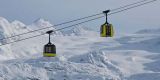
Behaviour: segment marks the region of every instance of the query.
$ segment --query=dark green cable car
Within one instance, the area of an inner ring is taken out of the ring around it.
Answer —
[[[101,24],[100,32],[100,36],[103,37],[113,37],[114,33],[113,25],[109,23],[108,22],[107,18],[108,14],[110,11],[111,10],[107,10],[102,12],[105,14],[106,14],[106,21],[102,26]]]
[[[52,31],[48,31],[45,33],[49,34],[49,40],[48,45],[47,43],[44,47],[43,56],[46,57],[55,57],[56,55],[56,46],[50,42],[50,34],[54,31],[50,30]]]

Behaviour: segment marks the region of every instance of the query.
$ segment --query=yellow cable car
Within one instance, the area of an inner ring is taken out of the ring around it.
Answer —
[[[54,31],[50,30],[52,31],[48,31],[45,33],[49,34],[49,40],[48,45],[47,43],[44,47],[43,56],[46,57],[55,57],[56,55],[56,46],[50,42],[50,34]]]
[[[101,37],[113,37],[114,36],[114,32],[113,25],[111,24],[104,24],[102,25],[101,26],[101,31],[100,29],[101,33]]]
[[[103,37],[113,37],[114,36],[114,32],[113,25],[108,23],[107,18],[108,11],[109,12],[111,11],[109,10],[105,11],[102,12],[106,14],[106,21],[102,26],[101,24],[100,32],[100,36]]]

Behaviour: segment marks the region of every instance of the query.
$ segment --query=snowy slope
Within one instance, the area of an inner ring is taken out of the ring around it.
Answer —
[[[160,80],[160,70],[159,65],[160,67],[160,40],[159,42],[160,37],[155,31],[149,30],[149,32],[142,30],[138,31],[138,33],[131,34],[118,38],[103,38],[99,37],[99,33],[78,26],[65,33],[57,32],[61,34],[59,37],[59,34],[52,36],[52,42],[56,45],[57,49],[57,57],[51,58],[46,58],[42,57],[43,45],[47,43],[47,34],[39,37],[8,45],[0,47],[0,80]],[[0,22],[1,34],[4,38],[5,36],[21,33],[21,29],[25,31],[29,30],[38,29],[44,27],[48,25],[53,25],[46,21],[41,19],[28,26],[19,21],[15,21],[10,24],[6,19],[2,18]],[[33,35],[42,33],[41,31],[36,33],[27,35],[28,37]],[[20,38],[26,37],[26,36],[21,36]],[[13,40],[15,39],[10,39]]]

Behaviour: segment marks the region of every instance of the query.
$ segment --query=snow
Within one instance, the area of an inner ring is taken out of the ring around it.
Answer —
[[[142,34],[159,34],[160,32],[159,33],[160,29],[160,28],[156,28],[158,29],[146,29],[138,31],[135,33]]]
[[[39,30],[40,33],[43,33],[49,30],[55,30],[54,24],[53,26],[49,21],[48,21],[41,18],[40,18],[36,20],[32,23],[32,24],[27,27],[31,28],[33,30],[41,29],[43,30]],[[57,35],[62,36],[62,33],[59,31],[55,31],[54,34]],[[52,26],[54,27],[51,27]],[[47,27],[47,28],[46,29],[46,27]],[[43,28],[44,29],[42,29],[42,28]]]
[[[48,57],[42,57],[43,45],[47,43],[48,39],[48,35],[45,35],[34,38],[20,42],[7,45],[0,47],[0,80],[159,80],[160,76],[160,66],[159,68],[160,62],[160,37],[158,34],[158,29],[147,30],[141,30],[135,33],[120,37],[106,38],[99,37],[99,33],[85,28],[81,26],[77,26],[72,29],[64,32],[58,31],[53,35],[51,36],[52,42],[56,45],[57,49],[57,56],[52,58]],[[0,38],[3,38],[33,30],[46,27],[53,26],[50,22],[43,19],[39,19],[34,22],[30,25],[26,25],[20,21],[16,20],[12,22],[7,21],[4,17],[0,17]],[[25,35],[19,36],[15,38],[12,38],[9,40],[0,41],[1,44],[19,39],[25,38],[31,36],[38,34],[44,33],[46,31],[40,31],[38,32],[32,33]],[[54,26],[50,29],[56,29]]]
[[[95,37],[99,36],[97,32],[91,30],[85,27],[83,27],[79,25],[78,26],[74,26],[76,27],[69,29],[71,30],[61,32],[64,34],[62,35],[66,35],[69,36],[67,35],[72,36],[95,36]]]

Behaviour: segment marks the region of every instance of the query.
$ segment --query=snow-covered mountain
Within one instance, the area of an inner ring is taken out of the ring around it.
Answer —
[[[32,24],[27,27],[31,28],[33,30],[42,29],[40,30],[39,31],[39,32],[43,33],[49,30],[55,30],[56,30],[54,26],[55,25],[53,25],[48,21],[41,18],[40,18],[36,20],[32,23]],[[54,35],[58,35],[62,36],[62,35],[61,31],[55,31],[54,34]]]
[[[19,34],[27,32],[31,30],[30,28],[26,27],[26,25],[21,22],[16,20],[10,23],[9,21],[2,17],[0,17],[0,31],[1,35],[0,33],[1,37],[0,35],[1,40],[3,38],[5,38]],[[10,41],[15,40],[21,37],[16,36],[18,37],[16,37],[8,40],[12,40]],[[3,40],[2,43],[3,45]],[[6,41],[5,39],[4,41]]]
[[[49,37],[45,35],[20,42],[7,45],[0,47],[0,80],[159,80],[160,78],[160,49],[159,51],[160,45],[160,40],[159,42],[160,37],[155,30],[148,30],[150,31],[141,30],[136,33],[131,34],[118,38],[104,38],[98,37],[99,33],[86,29],[82,27],[78,26],[64,33],[60,36],[52,36],[51,40],[56,46],[57,52],[57,56],[52,58],[42,57],[43,45],[47,43]],[[49,22],[42,19],[37,20],[32,24],[28,26],[19,21],[8,22],[6,19],[2,18],[0,20],[0,26],[1,34],[0,32],[1,37],[6,37],[24,32],[45,27],[46,26],[53,26]],[[42,31],[33,34],[29,34],[25,36],[19,36],[19,38],[23,38],[34,35],[42,33]],[[0,44],[3,44],[2,40]],[[14,38],[10,40],[15,40]],[[55,27],[52,28],[55,29]]]
[[[14,35],[17,35],[22,34],[27,32],[43,28],[47,27],[54,26],[48,21],[43,20],[45,19],[39,19],[34,22],[30,25],[26,25],[23,23],[17,20],[10,22],[6,19],[2,17],[0,17],[0,44],[4,44],[15,41],[15,40],[19,40],[22,39],[36,35],[38,35],[47,31],[48,30],[56,30],[54,29],[56,28],[52,27],[48,29],[48,28],[46,30],[42,30],[35,32],[30,33],[28,34],[17,36]],[[31,39],[30,41],[33,42],[35,40],[35,44],[26,44],[22,45],[23,43],[19,42],[21,43],[16,44],[12,43],[14,44],[10,44],[3,46],[2,46],[1,50],[1,54],[4,54],[1,56],[5,56],[7,57],[11,56],[12,57],[10,58],[26,57],[28,55],[32,54],[33,52],[36,53],[40,51],[40,49],[37,50],[37,45],[41,44],[40,43],[36,41],[36,39]],[[59,31],[57,31],[53,34],[56,35],[61,35],[63,34]],[[12,37],[10,36],[14,36],[16,37],[10,38],[8,37]],[[42,40],[42,37],[40,37],[40,40]],[[9,38],[10,39],[3,39],[5,38]],[[7,58],[0,58],[3,59],[7,59]],[[27,42],[25,43],[29,43],[31,42]],[[46,37],[48,36],[46,35],[45,35]],[[18,49],[21,48],[23,49]],[[8,60],[9,59],[10,59],[9,57]],[[14,54],[15,53],[17,54]]]
[[[160,34],[160,28],[156,28],[158,29],[146,29],[135,32],[138,34]]]
[[[64,36],[65,35],[74,36],[99,36],[98,32],[96,32],[87,28],[88,27],[83,27],[79,25],[80,26],[76,26],[70,29],[71,30],[63,31]]]
[[[40,18],[36,20],[31,24],[32,26],[30,28],[34,29],[32,30],[37,29],[47,27],[53,26],[50,22],[41,18]],[[52,27],[51,27],[52,29],[54,28]]]
[[[17,40],[21,39],[23,36],[17,36],[13,38],[5,39],[3,38],[8,38],[8,37],[23,33],[30,31],[30,30],[32,30],[27,27],[26,26],[26,25],[21,22],[16,20],[10,23],[9,21],[2,17],[0,17],[0,44],[4,44]],[[12,48],[14,46],[12,46],[9,44],[5,46],[1,46],[0,51],[1,55],[0,56],[2,56],[1,60],[6,59],[14,58],[13,57],[12,53],[13,55]]]

